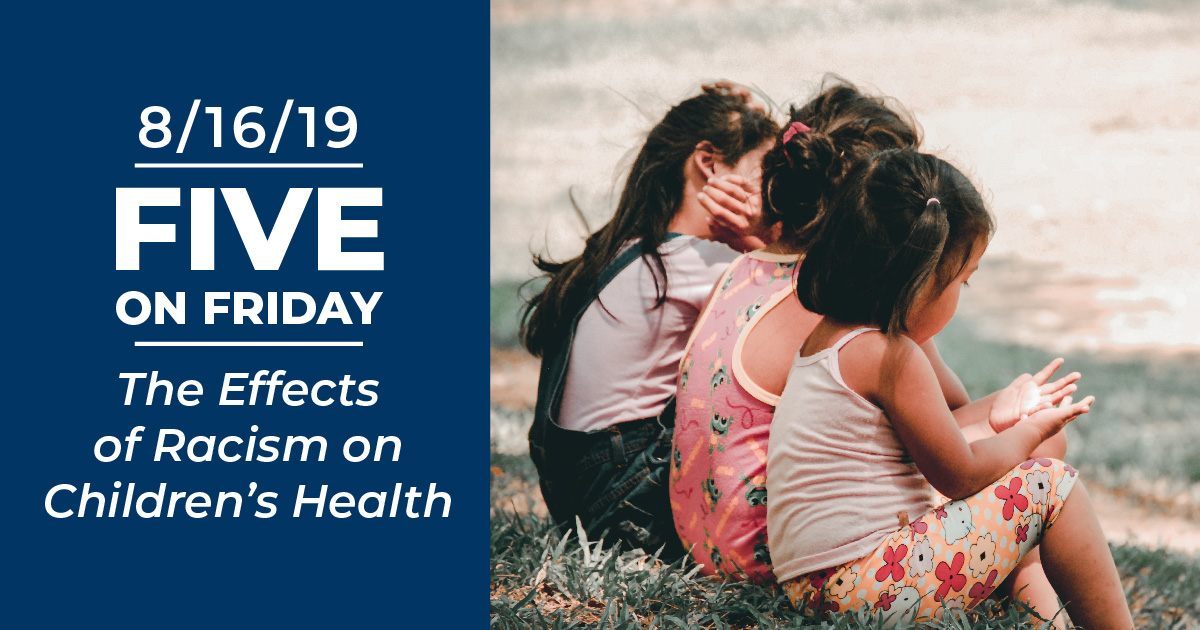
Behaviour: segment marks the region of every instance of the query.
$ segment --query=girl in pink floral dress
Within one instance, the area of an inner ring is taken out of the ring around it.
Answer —
[[[681,364],[670,481],[672,510],[677,531],[704,573],[773,582],[766,526],[765,465],[769,427],[790,360],[818,319],[804,310],[794,298],[792,278],[823,202],[856,160],[882,149],[916,145],[920,141],[914,124],[888,106],[884,99],[864,94],[849,84],[837,82],[791,114],[791,123],[764,160],[765,219],[776,226],[780,237],[772,246],[739,257],[727,270],[698,321]],[[746,195],[735,180],[713,180],[699,197],[719,221],[737,221],[724,207]],[[964,389],[949,370],[945,369],[948,394],[956,406],[967,401]]]

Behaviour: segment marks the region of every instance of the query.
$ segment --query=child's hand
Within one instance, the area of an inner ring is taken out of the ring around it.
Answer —
[[[766,108],[764,104],[754,99],[750,88],[727,80],[722,80],[709,84],[702,85],[701,88],[705,93],[727,94],[739,97],[746,105],[748,109],[756,110],[765,112]]]
[[[1022,374],[998,394],[992,404],[989,416],[989,422],[993,431],[1000,433],[1026,418],[1040,408],[1040,400],[1039,387],[1034,381],[1032,376],[1028,374]]]
[[[1058,357],[1035,375],[1022,374],[1007,387],[1000,391],[993,403],[989,416],[989,423],[997,434],[1041,410],[1047,409],[1061,402],[1077,389],[1076,383],[1081,375],[1076,371],[1052,383],[1045,383],[1065,361]]]
[[[1036,425],[1043,433],[1042,441],[1056,434],[1070,422],[1079,416],[1090,411],[1090,405],[1095,402],[1095,396],[1088,396],[1079,402],[1075,404],[1070,396],[1065,396],[1059,405],[1046,408],[1029,415],[1025,422]]]
[[[1073,372],[1062,378],[1052,383],[1045,383],[1064,362],[1063,358],[1057,358],[1032,377],[1034,382],[1038,384],[1042,403],[1048,403],[1048,405],[1056,405],[1069,395],[1079,389],[1075,383],[1081,378],[1080,372]]]
[[[755,239],[766,242],[766,229],[762,218],[760,186],[752,180],[736,175],[729,174],[711,178],[696,198],[709,213],[709,224],[717,240],[733,245],[732,241],[739,241],[743,239]]]

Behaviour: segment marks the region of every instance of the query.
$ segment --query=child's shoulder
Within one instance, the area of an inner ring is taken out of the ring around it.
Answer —
[[[845,344],[838,354],[839,368],[844,379],[851,388],[869,399],[873,399],[884,372],[894,370],[901,365],[915,359],[924,359],[924,355],[919,346],[911,339],[903,335],[888,335],[878,330],[871,330],[859,334]]]
[[[692,270],[700,268],[712,268],[722,271],[737,259],[743,257],[741,253],[722,243],[703,239],[690,235],[683,235],[661,245],[659,251],[664,257],[665,263],[678,270]]]
[[[910,338],[904,335],[889,335],[878,329],[859,329],[845,333],[844,337],[854,336],[844,342],[841,354],[851,353],[882,358],[890,353],[920,351],[920,347]]]

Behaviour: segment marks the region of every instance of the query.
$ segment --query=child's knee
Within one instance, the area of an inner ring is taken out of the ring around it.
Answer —
[[[1014,470],[1007,488],[998,489],[999,493],[1010,492],[1004,499],[1012,503],[1018,513],[1014,515],[1014,525],[1020,547],[1020,556],[1024,557],[1030,548],[1039,541],[1043,531],[1055,522],[1079,476],[1077,470],[1060,460],[1047,458],[1034,458],[1023,463]],[[1027,497],[1026,501],[1020,500],[1019,495]]]
[[[1078,471],[1061,460],[1049,458],[1031,458],[1013,470],[1013,477],[1021,480],[1019,484],[1009,483],[1011,490],[1023,489],[1035,506],[1054,505],[1061,507],[1078,478]]]

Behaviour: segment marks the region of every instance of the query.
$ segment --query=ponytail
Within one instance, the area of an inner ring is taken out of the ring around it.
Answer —
[[[916,147],[920,142],[920,133],[914,120],[899,106],[890,106],[885,99],[864,94],[851,84],[833,77],[816,97],[802,107],[789,110],[791,122],[763,162],[763,213],[768,222],[781,224],[783,242],[797,249],[803,249],[813,237],[831,197],[853,166],[862,159],[880,150]]]
[[[768,222],[781,224],[783,233],[793,242],[806,242],[814,220],[819,214],[820,201],[832,181],[840,181],[844,166],[834,139],[823,131],[810,129],[783,140],[763,158],[763,213]]]
[[[907,317],[921,293],[927,290],[939,296],[968,262],[975,244],[992,233],[993,222],[978,192],[960,171],[938,158],[909,149],[882,151],[863,160],[853,168],[830,203],[828,215],[819,228],[795,277],[797,297],[807,310],[845,323],[877,326],[887,335],[907,332]]]
[[[950,228],[945,208],[936,197],[930,196],[917,204],[924,206],[912,213],[916,216],[907,238],[899,246],[890,264],[900,272],[898,280],[902,280],[905,271],[911,269],[911,281],[902,283],[896,302],[903,304],[912,304],[921,291],[932,281],[938,280],[940,266],[945,250]],[[907,331],[907,309],[891,309],[887,330]]]

